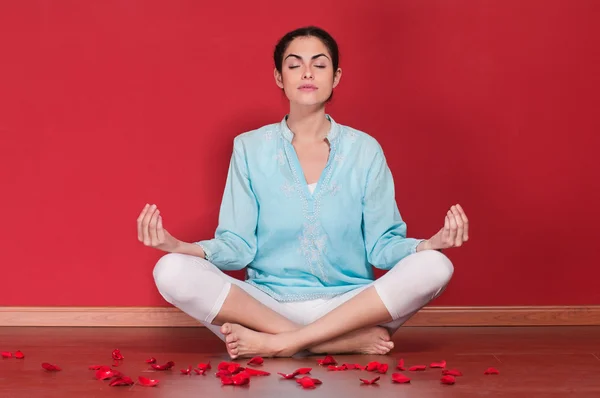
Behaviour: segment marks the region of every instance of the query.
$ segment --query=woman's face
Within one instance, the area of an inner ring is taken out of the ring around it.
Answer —
[[[330,96],[333,88],[337,86],[341,77],[341,68],[334,72],[331,57],[327,48],[320,39],[313,37],[298,37],[291,42],[283,56],[282,71],[281,75],[275,68],[275,77],[277,85],[283,89],[290,102],[300,105],[315,105],[325,103]]]

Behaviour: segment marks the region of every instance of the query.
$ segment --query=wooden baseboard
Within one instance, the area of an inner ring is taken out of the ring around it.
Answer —
[[[60,326],[83,327],[197,327],[202,325],[188,315],[173,307],[4,307],[0,306],[0,326]],[[538,306],[472,307],[460,306],[456,307],[441,306],[437,307],[425,307],[411,318],[404,326],[525,326],[572,325],[600,325],[600,306]]]

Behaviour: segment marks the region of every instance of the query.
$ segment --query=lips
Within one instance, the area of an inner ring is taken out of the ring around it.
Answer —
[[[302,85],[298,88],[301,90],[316,90],[317,88],[316,86],[308,84],[304,85]]]

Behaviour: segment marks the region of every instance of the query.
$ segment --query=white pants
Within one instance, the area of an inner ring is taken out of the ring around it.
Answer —
[[[199,321],[224,341],[220,327],[211,324],[223,305],[232,284],[237,285],[255,299],[296,324],[306,325],[315,321],[370,286],[374,286],[377,292],[393,320],[381,326],[386,328],[391,335],[416,312],[441,293],[448,283],[453,273],[453,265],[445,255],[435,250],[425,250],[407,256],[383,276],[369,284],[332,298],[297,302],[279,302],[254,286],[225,274],[211,263],[199,257],[182,254],[169,253],[160,258],[155,267],[153,274],[158,290],[165,300]]]

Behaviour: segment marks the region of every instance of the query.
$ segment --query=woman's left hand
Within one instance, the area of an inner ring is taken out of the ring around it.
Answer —
[[[451,207],[445,218],[444,227],[430,239],[425,242],[425,249],[439,250],[454,247],[460,247],[469,239],[468,232],[469,226],[469,222],[467,217],[461,206],[458,204]]]

